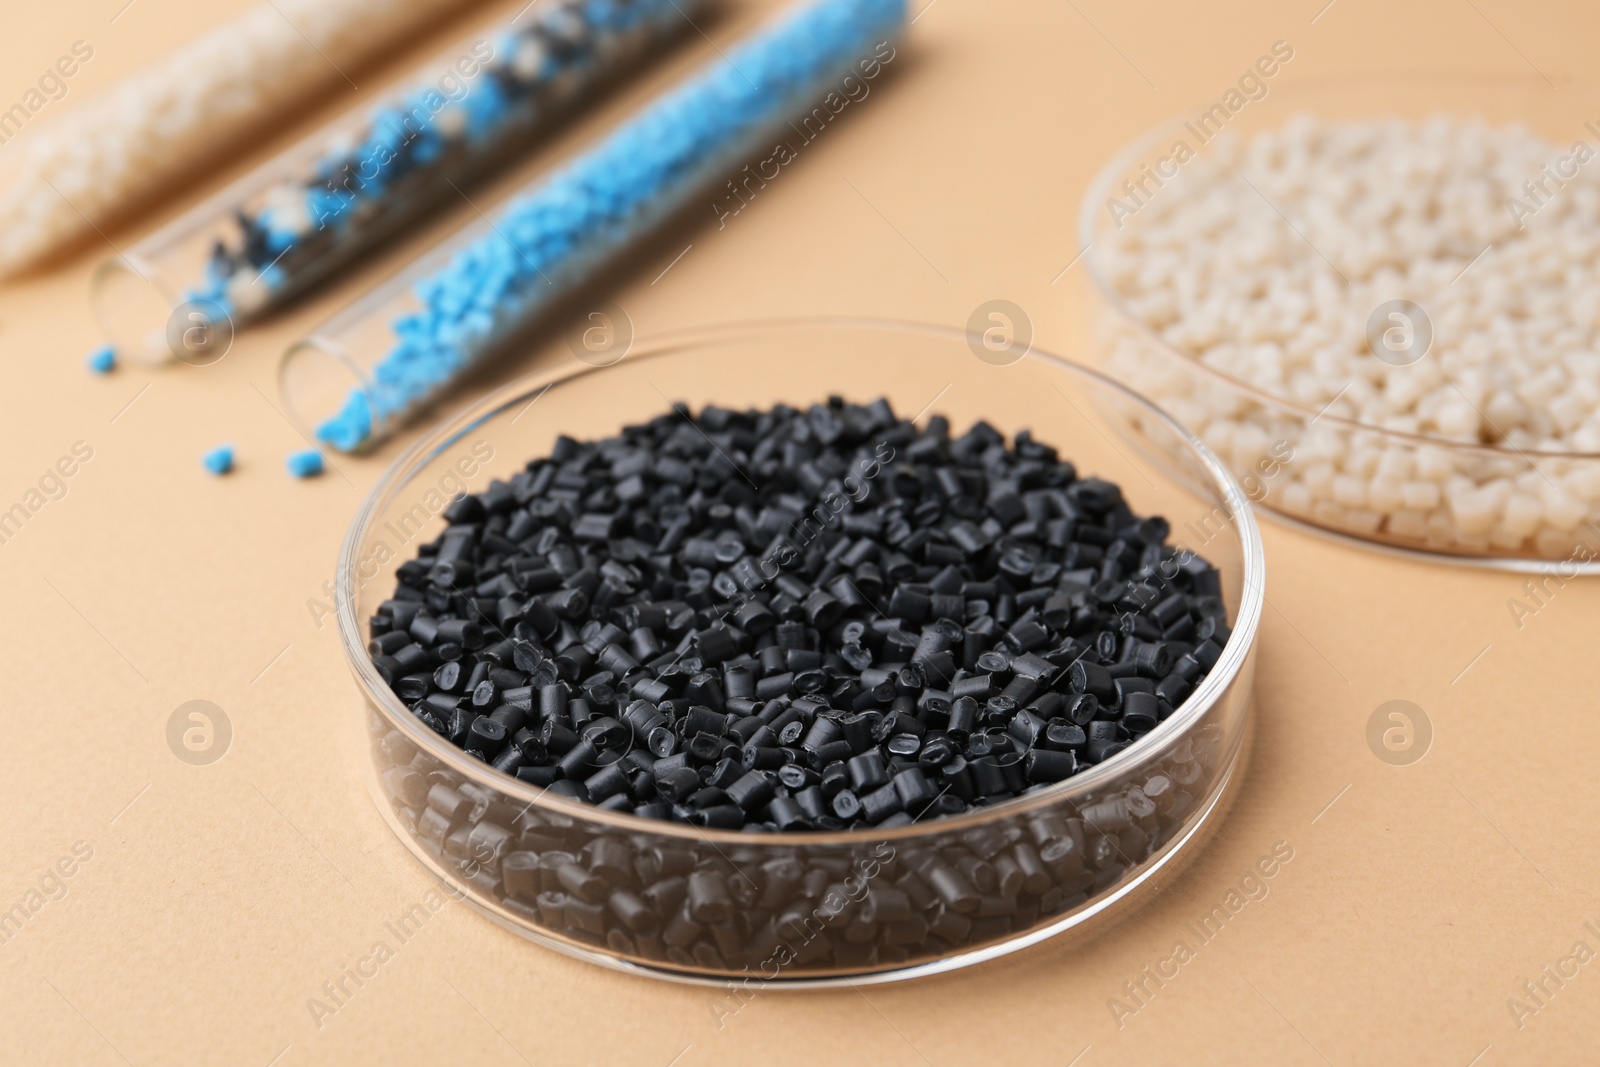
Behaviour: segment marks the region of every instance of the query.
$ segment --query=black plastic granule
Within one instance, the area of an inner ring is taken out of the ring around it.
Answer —
[[[1047,787],[1124,750],[1173,712],[1216,661],[1229,635],[1218,572],[1195,554],[1168,546],[1166,520],[1134,516],[1114,483],[1085,477],[1024,430],[1011,443],[982,421],[958,438],[938,415],[920,431],[881,400],[862,406],[836,399],[807,409],[673,411],[600,442],[558,438],[551,456],[448,506],[446,531],[398,569],[398,588],[371,620],[371,657],[378,672],[424,724],[503,773],[609,809],[722,829],[839,830],[934,820]]]

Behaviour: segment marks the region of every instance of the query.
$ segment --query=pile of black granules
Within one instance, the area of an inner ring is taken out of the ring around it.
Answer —
[[[475,757],[550,792],[636,815],[726,829],[795,831],[889,827],[956,814],[1056,783],[1133,745],[1178,707],[1217,660],[1229,635],[1217,570],[1194,554],[1167,546],[1168,522],[1132,514],[1116,484],[1085,477],[1024,430],[1011,443],[982,421],[957,438],[937,415],[920,430],[880,400],[863,406],[834,399],[807,409],[671,411],[600,442],[558,438],[550,457],[447,506],[448,529],[398,569],[398,589],[370,621],[375,669],[422,722]]]

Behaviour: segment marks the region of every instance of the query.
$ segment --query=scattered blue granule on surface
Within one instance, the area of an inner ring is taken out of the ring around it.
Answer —
[[[394,345],[373,368],[369,387],[353,391],[344,408],[317,428],[317,438],[344,452],[366,445],[375,425],[397,419],[438,393],[512,327],[517,326],[609,254],[650,228],[722,167],[728,167],[797,112],[816,105],[830,87],[879,44],[898,34],[906,15],[905,0],[818,0],[786,15],[629,120],[606,139],[550,177],[532,192],[512,201],[483,235],[457,251],[443,268],[417,281],[413,290],[420,306],[393,321]]]
[[[94,351],[88,358],[86,362],[89,369],[96,374],[108,374],[116,367],[116,358],[115,351],[111,346],[107,345]]]
[[[206,452],[201,459],[205,468],[213,474],[219,475],[228,474],[234,467],[234,450],[231,445],[223,444]]]
[[[287,469],[292,476],[298,479],[310,478],[321,474],[324,470],[324,458],[317,449],[307,449],[292,453],[286,458]]]

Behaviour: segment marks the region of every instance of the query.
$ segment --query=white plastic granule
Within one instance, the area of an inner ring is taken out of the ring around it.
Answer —
[[[258,5],[57,118],[50,119],[0,147],[0,274],[10,274],[87,236],[123,210],[187,174],[272,120],[288,121],[284,109],[319,91],[353,92],[343,73],[433,16],[454,6],[453,0],[273,0]]]
[[[1120,228],[1105,227],[1096,250],[1107,281],[1138,319],[1168,345],[1242,383],[1310,410],[1300,417],[1258,402],[1161,351],[1141,334],[1125,328],[1114,333],[1111,364],[1203,437],[1239,470],[1271,470],[1275,506],[1342,530],[1457,551],[1566,556],[1586,523],[1600,521],[1600,459],[1550,458],[1538,452],[1600,453],[1600,156],[1585,140],[1558,146],[1523,129],[1452,118],[1335,122],[1303,117],[1247,138],[1219,138],[1173,180],[1122,203]],[[1340,417],[1371,426],[1480,448],[1433,445],[1351,427]]]

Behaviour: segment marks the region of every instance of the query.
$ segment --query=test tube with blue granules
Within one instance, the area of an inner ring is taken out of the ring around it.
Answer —
[[[198,321],[231,333],[326,279],[350,260],[444,202],[462,197],[460,190],[503,164],[545,128],[592,96],[600,84],[627,73],[647,50],[688,30],[709,0],[549,0],[524,10],[510,24],[488,28],[424,65],[400,89],[377,104],[332,123],[101,267],[90,295],[97,320],[116,353],[149,362],[198,361],[185,352],[184,331]]]
[[[289,348],[279,374],[286,405],[304,431],[336,450],[351,452],[369,448],[451,389],[457,381],[620,252],[686,204],[696,192],[720,185],[743,159],[791,132],[834,99],[854,98],[892,62],[905,19],[905,0],[810,0],[778,19],[628,120],[612,134],[549,176],[533,183],[490,218],[467,228]]]

